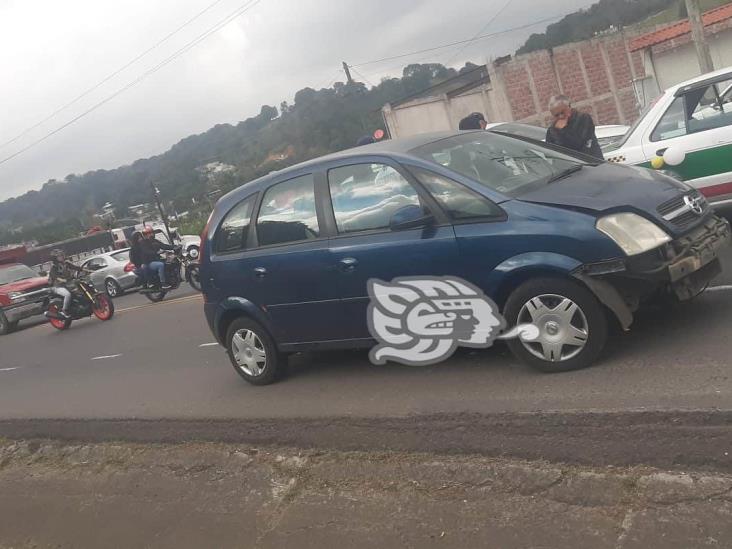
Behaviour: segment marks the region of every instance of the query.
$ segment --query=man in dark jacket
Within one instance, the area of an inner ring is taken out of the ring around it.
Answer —
[[[144,238],[140,241],[136,253],[136,260],[141,261],[146,268],[148,273],[151,271],[157,272],[161,285],[161,289],[166,290],[172,288],[167,282],[165,274],[165,263],[161,261],[160,254],[160,250],[175,250],[174,246],[162,243],[154,237],[155,233],[152,227],[147,226],[143,231]]]
[[[590,114],[582,113],[573,108],[568,97],[563,95],[558,95],[551,98],[549,104],[549,109],[554,121],[547,131],[546,142],[590,155],[602,160],[604,158],[595,133],[595,125]]]

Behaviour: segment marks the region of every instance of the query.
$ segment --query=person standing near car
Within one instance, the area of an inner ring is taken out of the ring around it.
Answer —
[[[68,310],[71,302],[72,294],[68,287],[72,282],[74,273],[85,270],[66,260],[66,256],[64,250],[56,249],[51,252],[52,265],[49,271],[49,283],[52,293],[63,298],[62,310],[58,314],[65,320],[69,320]]]
[[[604,157],[595,133],[595,123],[589,114],[580,112],[573,108],[568,97],[564,95],[556,95],[549,100],[549,109],[554,121],[547,130],[546,143],[557,145],[586,154],[591,155],[603,161]]]
[[[171,251],[176,250],[174,246],[162,243],[154,237],[155,233],[152,227],[148,226],[143,229],[143,238],[140,242],[139,247],[140,259],[147,270],[148,280],[150,271],[157,272],[162,290],[169,290],[171,287],[167,282],[165,274],[165,263],[160,259],[160,250],[167,250]]]
[[[479,112],[474,112],[462,119],[459,124],[459,130],[474,130],[485,129],[487,126],[487,122],[484,115]]]

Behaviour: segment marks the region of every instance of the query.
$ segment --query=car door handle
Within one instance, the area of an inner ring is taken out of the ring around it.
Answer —
[[[263,267],[255,267],[254,270],[255,276],[258,278],[263,278],[267,273],[267,269]]]
[[[344,272],[352,272],[356,269],[358,262],[355,258],[347,257],[339,260],[340,269]]]

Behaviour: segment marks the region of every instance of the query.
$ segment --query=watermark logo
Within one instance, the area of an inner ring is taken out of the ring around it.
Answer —
[[[500,314],[495,303],[478,288],[466,281],[455,277],[432,277],[421,276],[396,278],[390,282],[372,279],[367,282],[370,301],[368,312],[368,324],[370,332],[378,343],[370,352],[370,360],[377,365],[391,361],[412,365],[428,365],[440,362],[450,357],[459,346],[478,348],[489,348],[496,339],[506,339],[520,337],[526,341],[536,340],[540,334],[539,329],[531,324],[520,325],[505,333],[507,323]]]

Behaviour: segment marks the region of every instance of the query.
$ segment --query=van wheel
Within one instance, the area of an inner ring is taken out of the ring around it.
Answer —
[[[526,341],[517,338],[508,341],[508,346],[516,357],[538,370],[549,373],[573,370],[589,366],[599,357],[606,343],[608,330],[605,312],[601,304],[589,290],[570,280],[557,278],[539,278],[528,281],[517,288],[509,297],[504,310],[504,315],[509,325],[532,324],[539,328],[540,334],[536,341]]]
[[[234,368],[239,375],[251,384],[258,385],[266,385],[272,383],[278,379],[284,371],[283,364],[287,359],[279,353],[273,340],[267,331],[258,323],[247,318],[239,318],[232,322],[227,332],[226,343],[227,352]]]

